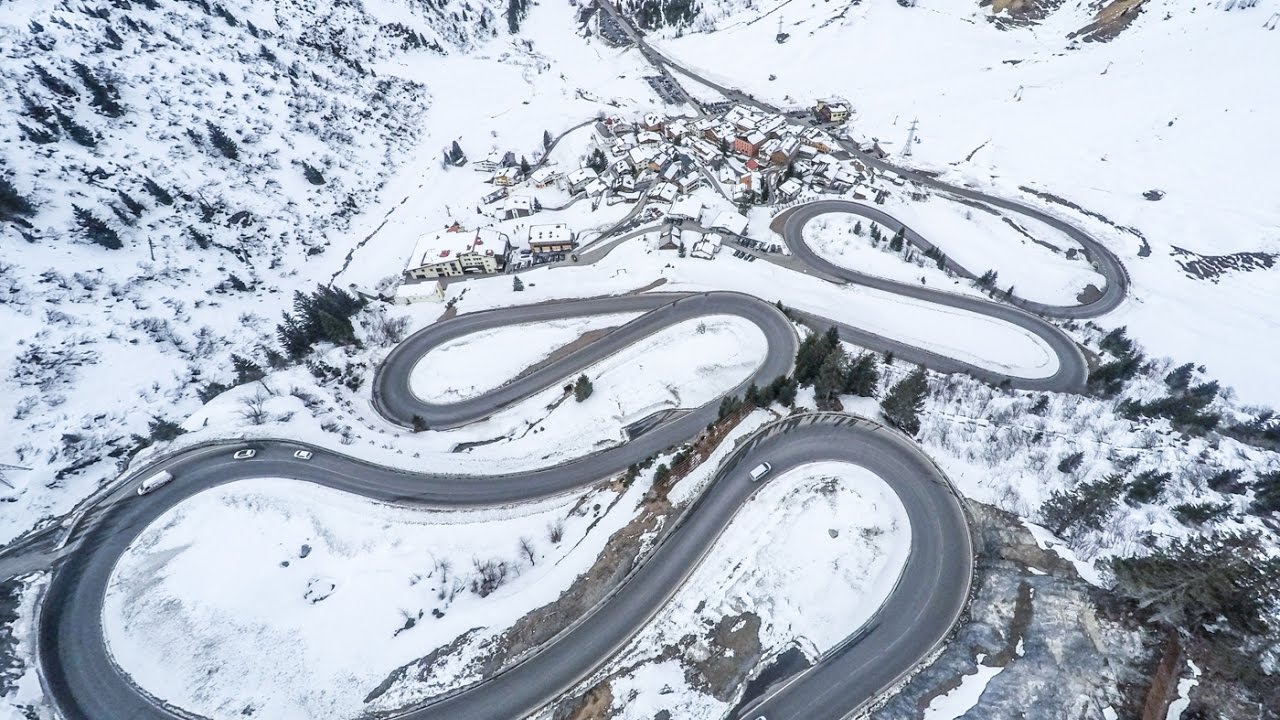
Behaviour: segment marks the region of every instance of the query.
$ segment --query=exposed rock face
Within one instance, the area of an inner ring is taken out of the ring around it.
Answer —
[[[883,720],[918,717],[933,699],[956,687],[964,676],[975,673],[979,655],[983,666],[1002,669],[987,684],[977,705],[962,717],[970,719],[1026,718],[1031,707],[1038,718],[1101,718],[1105,708],[1113,708],[1120,717],[1134,717],[1139,710],[1148,684],[1148,665],[1155,661],[1160,635],[1114,616],[1104,605],[1105,596],[1079,578],[1072,566],[1051,551],[1042,550],[1015,517],[991,507],[973,504],[980,557],[968,619],[938,659],[909,682],[903,690],[872,716]]]

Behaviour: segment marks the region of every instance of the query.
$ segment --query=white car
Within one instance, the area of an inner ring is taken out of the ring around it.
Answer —
[[[297,450],[292,456],[297,459],[306,461],[311,460],[313,456],[313,452],[308,450]]]
[[[256,450],[251,448],[246,448],[237,451],[234,453],[233,458],[238,460],[249,459],[253,458],[256,454]]]
[[[754,468],[750,473],[750,475],[752,482],[758,482],[768,474],[771,470],[771,466],[768,462],[764,462]]]
[[[137,488],[137,493],[140,497],[166,484],[175,478],[169,471],[162,471],[145,479]]]

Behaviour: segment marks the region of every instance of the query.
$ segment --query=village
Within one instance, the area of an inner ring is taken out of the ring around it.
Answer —
[[[633,119],[604,115],[573,129],[591,134],[578,153],[553,152],[556,144],[547,133],[543,156],[534,163],[509,151],[495,151],[483,160],[469,162],[458,145],[445,152],[445,163],[485,173],[492,189],[479,200],[474,219],[459,217],[442,229],[419,236],[404,270],[407,283],[436,282],[442,297],[445,284],[456,279],[513,272],[550,263],[577,263],[581,251],[615,238],[652,234],[655,249],[711,261],[729,244],[735,256],[751,263],[759,254],[786,252],[781,245],[750,239],[748,229],[752,207],[771,206],[776,209],[804,200],[847,195],[852,199],[882,202],[887,191],[878,181],[902,185],[905,181],[886,173],[874,173],[850,151],[884,157],[879,144],[854,145],[843,132],[850,111],[847,103],[819,101],[810,109],[771,114],[744,105],[724,104],[705,117],[663,116],[652,112]],[[629,210],[621,218],[602,229],[580,210],[595,211],[616,206]]]

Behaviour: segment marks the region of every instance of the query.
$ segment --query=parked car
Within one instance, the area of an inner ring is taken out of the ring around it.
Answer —
[[[298,450],[292,455],[297,459],[306,461],[307,460],[311,460],[313,456],[313,452],[308,450]]]
[[[141,483],[137,489],[138,496],[145,495],[158,488],[172,481],[174,477],[171,472],[166,471],[162,471],[147,478]]]
[[[771,470],[771,465],[767,462],[763,462],[754,468],[750,473],[750,475],[752,482],[758,482],[768,474]]]
[[[253,458],[256,454],[256,449],[247,448],[236,451],[232,458],[240,460]]]

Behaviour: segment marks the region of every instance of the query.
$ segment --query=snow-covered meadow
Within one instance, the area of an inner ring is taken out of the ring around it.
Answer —
[[[410,378],[410,387],[415,396],[427,402],[440,403],[458,402],[478,396],[514,378],[521,372],[545,360],[557,349],[571,344],[587,333],[615,328],[634,318],[633,313],[564,319],[534,324],[509,326],[466,336],[444,343],[425,356],[415,365]]]
[[[277,719],[356,718],[365,708],[364,698],[397,668],[465,635],[478,643],[499,634],[526,613],[557,598],[595,560],[606,538],[629,520],[642,494],[637,488],[624,494],[605,489],[508,508],[450,511],[398,507],[295,481],[266,478],[223,486],[198,495],[167,511],[132,544],[114,571],[104,607],[104,630],[114,660],[146,690],[187,710],[212,718],[235,718],[247,710]],[[460,657],[432,678],[432,688],[445,688],[471,680]],[[483,586],[491,578],[501,578],[492,589]]]

